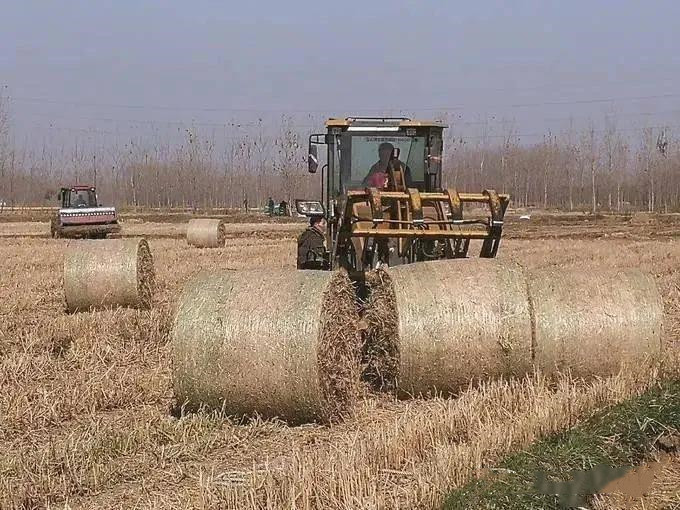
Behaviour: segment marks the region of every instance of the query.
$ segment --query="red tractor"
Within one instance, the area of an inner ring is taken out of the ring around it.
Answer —
[[[104,207],[99,204],[95,186],[73,186],[69,188],[61,188],[58,196],[61,203],[61,207],[51,220],[51,234],[52,238],[69,237],[98,238],[104,238],[109,234],[118,233],[120,229],[115,207]]]

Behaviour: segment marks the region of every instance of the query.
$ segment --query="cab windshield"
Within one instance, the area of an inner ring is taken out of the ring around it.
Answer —
[[[70,190],[69,203],[69,207],[96,207],[97,205],[96,195],[94,191],[90,190]]]
[[[406,171],[407,183],[410,187],[419,187],[425,183],[425,162],[426,136],[387,135],[344,133],[340,138],[339,150],[340,164],[340,180],[341,192],[351,189],[363,189],[369,185],[373,174],[386,171],[388,162],[394,148],[399,149],[399,159]]]

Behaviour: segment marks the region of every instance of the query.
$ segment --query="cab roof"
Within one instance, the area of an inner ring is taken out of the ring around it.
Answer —
[[[94,190],[95,188],[94,186],[80,185],[74,185],[69,187],[64,187],[61,189],[70,190],[82,191],[85,190]]]
[[[448,126],[442,122],[434,120],[415,120],[403,117],[395,118],[383,117],[348,117],[346,118],[329,118],[326,123],[326,128],[335,127],[349,127],[355,125],[369,127],[393,126],[400,127],[430,127],[447,128]]]

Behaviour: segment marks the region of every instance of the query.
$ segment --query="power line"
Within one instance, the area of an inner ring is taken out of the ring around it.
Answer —
[[[589,104],[625,101],[632,101],[669,98],[680,97],[680,93],[673,93],[671,94],[663,94],[647,96],[632,96],[616,98],[602,98],[571,101],[551,101],[551,102],[515,104],[510,106],[514,108],[518,108],[539,106],[562,105]]]
[[[628,128],[620,128],[615,131],[617,132],[642,132],[648,129],[667,129],[680,127],[680,124],[673,124],[669,125],[659,125],[642,127]],[[507,133],[502,135],[483,135],[467,136],[463,135],[453,136],[454,139],[459,138],[463,140],[492,139],[497,139],[508,138]],[[543,132],[525,133],[511,134],[511,138],[522,138],[541,137],[545,136],[548,132]],[[592,133],[599,134],[603,134],[608,131],[605,129],[594,129]],[[558,134],[564,135],[575,130],[567,129],[563,129]]]
[[[266,126],[264,123],[250,122],[240,122],[226,121],[221,123],[213,122],[200,122],[193,120],[148,120],[105,117],[96,117],[72,116],[66,117],[62,115],[54,115],[35,112],[25,112],[25,115],[50,119],[51,121],[62,120],[75,120],[94,121],[112,123],[120,123],[159,126],[172,126],[189,127],[194,126],[224,128],[236,128]],[[295,127],[306,127],[301,125],[295,125]]]
[[[10,96],[11,101],[52,104],[74,106],[83,106],[105,108],[112,108],[146,110],[181,111],[208,112],[225,112],[248,113],[324,113],[328,111],[327,109],[319,110],[299,109],[277,108],[254,108],[232,107],[203,107],[181,106],[153,105],[109,103],[102,103],[86,102],[67,100],[56,100],[45,98],[14,96]],[[382,111],[382,109],[360,109],[363,111]]]
[[[672,115],[676,115],[680,114],[680,109],[675,109],[671,110],[664,110],[652,112],[642,112],[620,113],[606,113],[603,115],[615,121],[620,118],[653,116]],[[542,122],[548,123],[570,121],[580,119],[582,120],[587,119],[592,120],[592,116],[570,116],[566,117],[546,118]]]
[[[149,126],[153,128],[183,128],[202,127],[228,129],[235,129],[261,127],[267,127],[267,123],[259,122],[237,122],[233,121],[217,122],[201,122],[194,120],[147,120],[106,117],[72,116],[54,115],[35,112],[25,112],[26,115],[50,119],[50,127],[56,121],[60,120],[65,121],[81,120],[121,124],[129,124],[128,129],[143,126]],[[508,119],[499,119],[492,115],[481,121],[452,121],[452,128],[464,126],[492,126],[496,124],[504,124]],[[673,115],[680,114],[679,109],[650,112],[620,113],[610,114],[613,119],[629,117]],[[545,118],[541,121],[545,124],[588,119],[592,120],[592,116],[569,116],[556,118]],[[319,124],[308,124],[292,123],[291,127],[299,129],[310,129],[319,128]]]
[[[152,105],[109,103],[99,103],[17,96],[10,96],[10,100],[23,102],[95,107],[146,110],[213,112],[258,113],[326,113],[331,109],[259,108],[225,107],[204,107]],[[586,99],[558,101],[549,101],[526,103],[510,103],[490,105],[486,104],[478,106],[469,105],[426,107],[378,108],[357,108],[353,111],[368,112],[403,111],[455,111],[484,108],[523,108],[547,106],[558,106],[606,103],[675,98],[680,97],[680,93],[670,93],[642,96],[603,97]]]

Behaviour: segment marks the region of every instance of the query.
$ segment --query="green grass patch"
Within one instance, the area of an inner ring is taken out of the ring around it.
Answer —
[[[655,440],[664,433],[680,429],[680,381],[672,381],[655,388],[636,398],[613,407],[594,416],[582,424],[564,433],[537,442],[525,450],[507,457],[489,476],[472,482],[453,492],[446,499],[443,509],[494,509],[513,510],[569,508],[574,501],[567,497],[560,499],[555,495],[540,493],[534,485],[539,473],[543,473],[549,482],[578,480],[581,473],[595,469],[597,473],[608,472],[609,476],[621,476],[623,469],[616,473],[606,466],[618,468],[627,467],[640,463],[652,447]]]

